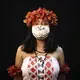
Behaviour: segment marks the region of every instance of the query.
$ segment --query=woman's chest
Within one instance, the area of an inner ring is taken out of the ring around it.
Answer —
[[[41,57],[42,58],[42,61],[35,57],[35,56],[32,56],[32,57],[30,56],[30,57],[27,57],[23,60],[23,63],[21,68],[23,73],[23,76],[28,76],[31,79],[33,78],[34,80],[36,80],[36,79],[40,78],[40,79],[43,79],[44,80],[44,77],[47,80],[48,79],[51,80],[52,78],[57,78],[58,77],[58,74],[60,70],[60,68],[59,68],[59,64],[57,60],[55,57],[47,56],[46,59],[45,59],[45,56],[38,56],[40,58]],[[45,59],[45,60],[44,60]]]
[[[23,57],[23,61],[26,57],[35,56],[36,56],[34,52],[32,53],[28,53],[28,54],[24,52],[22,56]],[[47,56],[55,57],[58,61],[59,60],[59,56],[57,52],[53,52],[55,53],[48,53]],[[38,56],[45,56],[45,54],[40,54],[42,53],[38,54]]]

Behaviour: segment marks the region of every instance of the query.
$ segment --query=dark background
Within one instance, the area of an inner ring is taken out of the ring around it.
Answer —
[[[4,34],[4,40],[3,51],[4,53],[0,54],[3,56],[1,57],[0,57],[2,62],[0,68],[1,66],[0,70],[0,74],[4,77],[2,77],[3,79],[1,80],[11,80],[12,78],[8,75],[6,70],[9,66],[14,64],[14,61],[17,48],[20,44],[25,38],[27,32],[27,28],[26,27],[23,23],[23,19],[24,19],[26,13],[29,11],[39,7],[39,6],[49,8],[47,9],[52,9],[57,15],[59,19],[59,24],[57,31],[57,38],[58,44],[62,46],[64,50],[65,59],[66,63],[68,63],[70,67],[71,70],[67,76],[67,80],[80,80],[79,76],[80,74],[80,55],[79,57],[80,51],[80,46],[79,48],[80,44],[79,45],[80,40],[79,37],[80,37],[79,33],[79,29],[80,25],[79,27],[80,22],[79,21],[80,15],[79,13],[80,9],[79,5],[79,1],[75,0],[44,0],[46,1],[42,0],[36,0],[38,1],[32,0],[33,1],[29,0],[24,0],[20,1],[16,0],[17,1],[12,0],[14,1],[4,1],[4,8],[3,6],[4,12],[4,31],[3,36]]]

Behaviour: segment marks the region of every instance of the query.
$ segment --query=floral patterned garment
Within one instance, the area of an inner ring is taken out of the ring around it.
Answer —
[[[45,62],[44,60],[44,64],[42,64],[42,62],[38,60],[39,59],[34,56],[29,56],[31,57],[26,57],[23,61],[21,69],[22,71],[23,80],[57,80],[58,75],[60,70],[59,62],[58,61],[55,57],[47,56]],[[42,58],[43,61],[45,57],[46,56],[39,56],[37,57]]]

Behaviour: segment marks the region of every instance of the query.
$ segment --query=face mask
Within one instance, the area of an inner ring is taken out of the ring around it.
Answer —
[[[50,29],[49,25],[33,25],[32,28],[32,32],[33,36],[37,39],[43,40],[43,39],[47,38],[50,31]]]

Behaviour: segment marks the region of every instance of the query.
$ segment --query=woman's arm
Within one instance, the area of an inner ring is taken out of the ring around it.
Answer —
[[[66,80],[65,75],[61,73],[60,73],[58,77],[58,80]]]
[[[16,76],[15,75],[14,80],[22,80],[24,79],[20,76]]]
[[[60,47],[58,47],[57,51],[59,56],[59,60],[60,68],[64,68],[63,67],[65,63],[64,54],[63,49]],[[65,80],[65,74],[61,73],[59,73],[59,75],[58,80]]]
[[[16,66],[21,69],[22,62],[23,60],[22,55],[21,46],[19,46],[17,50],[16,56],[15,59],[15,66]],[[22,80],[22,74],[20,75],[16,75],[14,78],[14,80]]]

